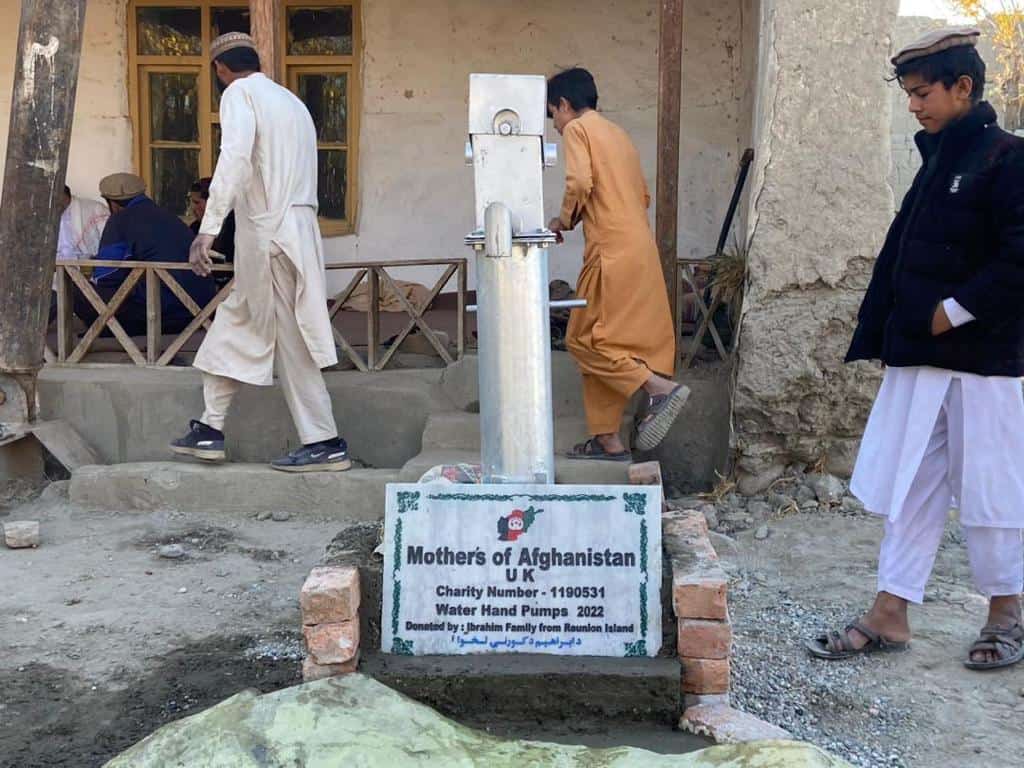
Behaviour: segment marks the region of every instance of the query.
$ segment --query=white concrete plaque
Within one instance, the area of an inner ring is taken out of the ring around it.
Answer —
[[[599,656],[656,656],[661,646],[661,487],[651,486],[476,485],[390,484],[387,491],[382,629],[382,650],[403,655],[493,653],[540,653]]]

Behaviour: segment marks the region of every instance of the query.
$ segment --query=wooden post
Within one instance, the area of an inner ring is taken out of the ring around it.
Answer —
[[[660,13],[658,128],[657,152],[658,156],[656,202],[656,237],[665,281],[669,296],[669,307],[676,311],[677,278],[676,263],[678,252],[678,196],[680,161],[680,133],[683,0],[660,0]],[[679,320],[678,316],[673,318],[675,324]]]
[[[0,211],[0,329],[0,377],[15,375],[29,396],[28,403],[34,403],[35,377],[44,360],[45,338],[75,98],[86,0],[22,0],[10,117]]]
[[[156,364],[161,354],[160,344],[162,339],[162,283],[159,272],[154,269],[148,269],[146,273],[146,297],[147,331],[146,360],[148,364]]]
[[[57,361],[62,362],[66,361],[73,348],[73,341],[71,327],[73,320],[73,299],[69,279],[65,267],[61,266],[56,270],[57,316],[58,346]]]
[[[377,371],[380,343],[380,278],[377,266],[371,266],[368,272],[369,302],[368,313],[367,365],[370,371]]]
[[[275,81],[279,80],[280,73],[279,62],[279,57],[281,53],[279,43],[277,8],[278,4],[275,0],[250,0],[250,29],[256,44],[262,67],[263,73]]]

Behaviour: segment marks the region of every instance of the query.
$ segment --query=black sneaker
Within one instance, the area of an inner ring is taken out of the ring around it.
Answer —
[[[224,447],[225,436],[223,432],[215,429],[197,420],[191,420],[189,427],[189,432],[182,438],[172,441],[170,445],[171,449],[175,454],[191,456],[206,461],[223,461],[226,457]]]
[[[343,471],[351,469],[351,462],[348,455],[346,440],[339,438],[329,440],[303,446],[290,452],[285,456],[271,462],[271,467],[278,470],[292,472]]]

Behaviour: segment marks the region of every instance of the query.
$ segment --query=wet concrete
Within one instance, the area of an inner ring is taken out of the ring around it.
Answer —
[[[360,671],[454,718],[471,717],[498,721],[528,713],[539,721],[583,720],[649,722],[670,726],[678,720],[680,703],[680,666],[676,659],[570,657],[518,654],[510,655],[442,656],[404,657],[378,653],[364,656],[360,664]]]

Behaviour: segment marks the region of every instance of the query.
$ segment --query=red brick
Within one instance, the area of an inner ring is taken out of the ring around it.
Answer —
[[[687,694],[722,694],[729,692],[730,680],[730,663],[728,659],[707,659],[681,658],[682,670],[682,691]]]
[[[352,620],[357,617],[360,600],[360,589],[358,569],[351,567],[317,567],[312,570],[302,587],[300,594],[300,604],[303,625],[311,625],[335,623]]]
[[[303,631],[309,654],[316,663],[324,665],[341,664],[348,662],[357,654],[359,646],[359,624],[357,620],[344,622],[325,624],[304,627]]]
[[[694,510],[673,511],[663,518],[663,537],[677,537],[688,540],[707,537],[708,531],[706,519],[702,514]]]
[[[656,461],[631,464],[628,469],[629,482],[634,485],[662,485],[662,476],[660,463]]]
[[[728,621],[721,621],[694,619],[679,619],[678,624],[677,645],[679,657],[686,657],[712,659],[725,659],[730,656],[732,637],[731,626]]]
[[[727,603],[727,582],[724,578],[692,576],[681,576],[677,574],[673,580],[673,603],[676,616],[681,619],[709,619],[723,621],[728,618]]]
[[[352,673],[357,671],[359,659],[359,655],[357,651],[357,655],[347,662],[342,664],[319,664],[312,660],[312,658],[307,656],[304,660],[302,669],[303,679],[305,682],[309,682],[335,676]]]

